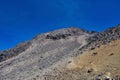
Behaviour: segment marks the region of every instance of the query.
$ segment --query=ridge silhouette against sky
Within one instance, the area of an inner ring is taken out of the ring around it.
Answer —
[[[31,39],[31,38],[40,33],[42,33],[57,29],[63,28],[71,26],[76,26],[84,29],[91,30],[101,31],[106,29],[106,28],[114,26],[120,23],[120,4],[119,6],[120,1],[118,0],[0,0],[0,50],[6,49],[10,48],[14,46],[18,43],[23,41]]]

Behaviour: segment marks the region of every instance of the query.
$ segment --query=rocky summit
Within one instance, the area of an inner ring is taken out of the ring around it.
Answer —
[[[73,28],[66,28],[38,35],[32,39],[28,41],[19,44],[15,47],[8,50],[0,51],[0,80],[120,80],[120,25],[117,25],[117,26],[106,30],[102,32],[93,32],[95,31],[90,32],[86,30],[81,29],[72,27]]]

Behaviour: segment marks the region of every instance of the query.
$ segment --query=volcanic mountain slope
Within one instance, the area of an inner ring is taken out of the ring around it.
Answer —
[[[93,35],[88,33],[88,32],[81,29],[75,28],[66,28],[68,29],[63,29],[47,33],[39,35],[33,39],[27,42],[26,42],[22,45],[17,45],[17,47],[12,49],[1,52],[1,56],[0,71],[0,80],[30,80],[36,76],[36,75],[41,76],[46,71],[47,73],[47,70],[51,70],[52,69],[48,69],[53,65],[55,65],[58,61],[62,60],[63,57],[65,57],[69,56],[73,54],[72,52],[76,49],[81,47],[87,44],[86,39],[89,38],[90,35]],[[25,46],[25,50],[24,48]]]
[[[47,79],[48,80],[120,80],[120,40],[115,40],[117,41],[113,41],[106,45],[103,45],[98,48],[96,48],[96,49],[83,52],[84,53],[76,57],[74,57],[71,59],[66,60],[66,63],[62,67],[60,66],[61,62],[58,63],[59,67],[58,65],[54,70],[54,71],[49,72],[45,75]],[[105,79],[105,78],[109,78],[110,79]]]
[[[87,40],[87,41],[89,43],[75,51],[75,53],[78,53],[73,55],[76,55],[71,58],[63,59],[63,61],[61,61],[57,63],[55,68],[51,72],[47,72],[44,76],[49,80],[120,80],[120,26],[118,25],[117,27],[111,28],[105,31],[98,33],[96,33]],[[62,62],[65,61],[64,62],[64,65]],[[62,66],[61,67],[61,62],[62,64]]]
[[[76,28],[67,28],[39,35],[33,39],[27,42],[21,44],[14,48],[4,51],[0,52],[0,80],[97,80],[97,78],[105,79],[105,77],[114,78],[115,80],[119,80],[120,79],[115,79],[120,76],[120,49],[120,27],[118,24],[118,26],[99,33],[92,33],[85,30],[80,29]]]

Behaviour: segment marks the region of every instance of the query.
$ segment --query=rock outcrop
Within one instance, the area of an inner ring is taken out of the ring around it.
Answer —
[[[4,61],[10,58],[14,57],[23,52],[30,47],[31,43],[32,42],[24,42],[20,44],[19,44],[14,48],[7,50],[1,51],[0,54],[0,62]]]

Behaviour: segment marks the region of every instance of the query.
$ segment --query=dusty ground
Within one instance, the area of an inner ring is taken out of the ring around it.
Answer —
[[[78,56],[73,58],[72,61],[67,64],[67,66],[65,66],[63,70],[59,70],[59,69],[57,70],[59,74],[53,75],[49,75],[49,79],[47,80],[95,80],[95,78],[99,75],[101,75],[101,79],[104,80],[107,76],[111,78],[111,79],[117,77],[115,76],[119,76],[120,78],[120,40],[115,40],[117,41],[112,41],[112,42],[106,45],[102,45],[101,47],[94,50],[84,52],[82,55]]]
[[[109,73],[112,75],[110,76],[120,75],[120,40],[115,40],[117,41],[114,41],[107,45],[102,45],[101,47],[94,50],[89,51],[84,53],[76,59],[74,60],[76,61],[74,61],[77,67],[89,69],[91,68],[98,73],[104,73],[102,74],[106,73],[105,74]]]

